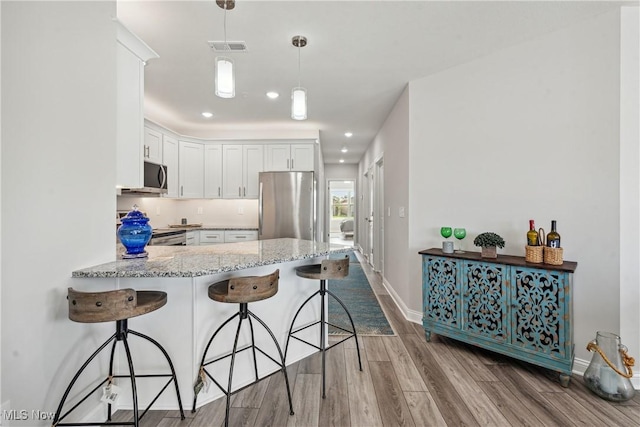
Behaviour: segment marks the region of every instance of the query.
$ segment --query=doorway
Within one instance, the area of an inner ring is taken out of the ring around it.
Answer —
[[[337,244],[350,247],[354,245],[355,232],[356,228],[354,223],[355,203],[355,182],[348,180],[330,180],[328,183],[329,211],[327,216],[329,223],[329,241],[333,244]]]

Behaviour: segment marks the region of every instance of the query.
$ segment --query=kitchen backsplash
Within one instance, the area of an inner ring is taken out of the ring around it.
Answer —
[[[151,226],[155,228],[164,228],[171,224],[180,224],[182,218],[186,218],[189,224],[198,223],[208,226],[258,228],[258,200],[226,199],[211,199],[183,200],[148,197],[140,197],[118,196],[117,201],[117,211],[130,211],[133,205],[137,204],[140,210],[146,213],[150,220]]]

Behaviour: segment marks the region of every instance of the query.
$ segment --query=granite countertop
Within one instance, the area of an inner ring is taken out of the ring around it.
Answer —
[[[120,256],[125,249],[119,245],[116,261],[82,269],[72,272],[72,277],[79,278],[145,277],[195,277],[245,269],[255,267],[324,256],[330,253],[350,252],[353,248],[313,241],[287,238],[201,246],[147,246],[148,258],[136,259],[121,259]]]

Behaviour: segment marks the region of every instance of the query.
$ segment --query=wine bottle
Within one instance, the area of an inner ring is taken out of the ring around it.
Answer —
[[[551,230],[547,235],[546,239],[546,243],[548,247],[556,248],[560,248],[561,246],[559,233],[556,230],[556,220],[552,220],[551,223]]]
[[[532,219],[530,220],[529,221],[529,225],[530,229],[527,233],[527,245],[532,246],[537,246],[539,245],[538,238],[538,234],[536,230],[535,229],[534,220]]]

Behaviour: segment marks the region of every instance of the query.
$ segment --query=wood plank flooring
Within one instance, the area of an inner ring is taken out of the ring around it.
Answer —
[[[283,375],[275,374],[233,396],[230,420],[232,426],[499,426],[640,426],[640,392],[630,401],[618,404],[606,401],[589,392],[580,377],[573,376],[569,388],[561,388],[553,372],[433,334],[432,342],[427,343],[421,326],[406,321],[381,284],[381,278],[363,263],[364,268],[397,336],[362,337],[360,344],[364,371],[359,371],[354,339],[348,340],[327,352],[326,399],[321,398],[321,361],[318,353],[288,367],[295,414],[290,416]],[[212,427],[224,425],[225,399],[221,398],[201,408],[194,414],[185,408],[186,419],[181,422],[178,411],[150,411],[141,422],[142,427]],[[113,416],[123,421],[131,418],[131,412],[121,410]]]

